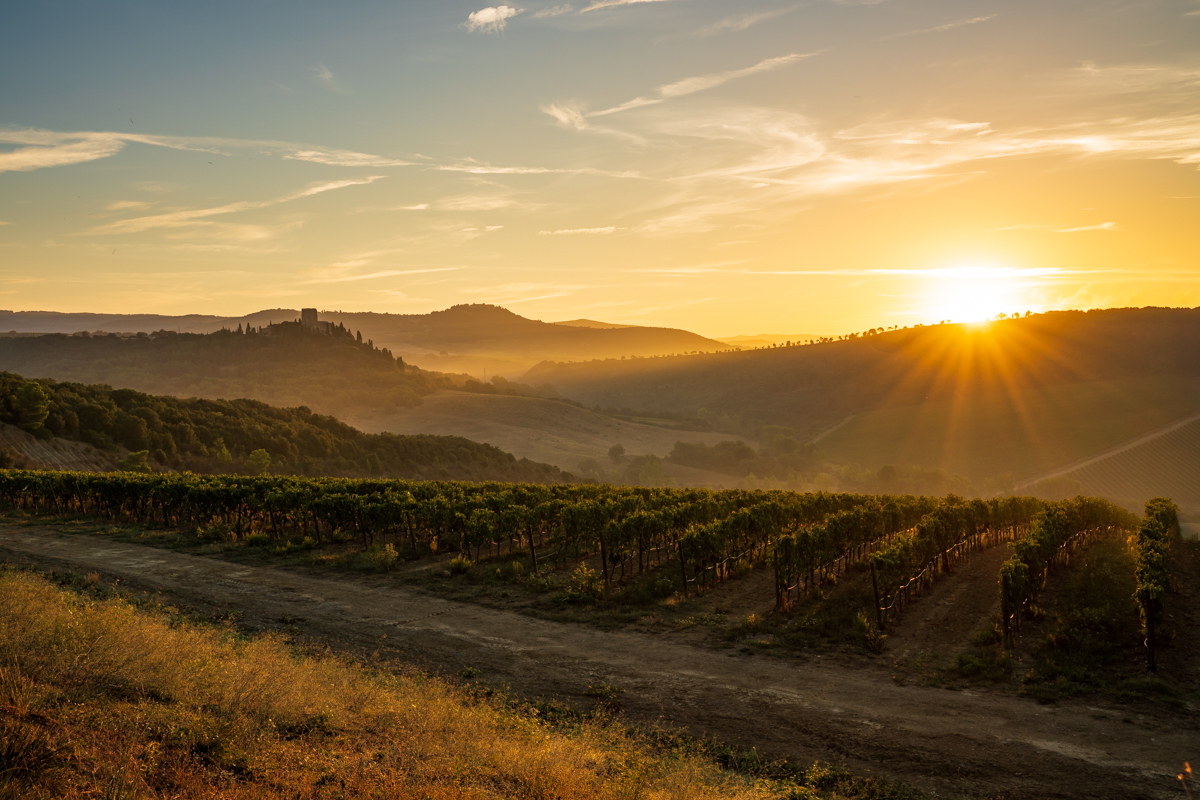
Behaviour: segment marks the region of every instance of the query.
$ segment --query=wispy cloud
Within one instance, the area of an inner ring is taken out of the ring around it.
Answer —
[[[515,282],[486,287],[471,287],[459,289],[460,293],[479,296],[489,301],[504,305],[569,296],[580,290],[597,288],[591,285],[528,282]]]
[[[517,166],[499,166],[484,164],[476,162],[438,165],[431,167],[439,171],[458,172],[481,175],[529,175],[562,174],[589,175],[620,178],[643,178],[641,174],[635,171],[611,171],[588,167],[572,168],[527,167]]]
[[[560,16],[569,13],[574,10],[572,6],[568,4],[563,4],[544,8],[532,14],[532,18],[539,19]]]
[[[690,77],[656,88],[657,96],[639,97],[608,109],[589,113],[587,117],[600,117],[632,109],[661,103],[667,100],[688,95],[716,87],[731,81],[757,74],[772,71],[809,58],[818,53],[796,53],[765,59],[749,67],[701,76]]]
[[[139,208],[143,208],[152,204],[145,201],[115,201],[107,204],[106,209],[112,211],[116,211]]]
[[[957,20],[935,27],[931,31],[938,32],[942,32],[966,25],[976,24],[990,20],[998,16],[998,14],[990,14],[992,15],[979,16]]]
[[[216,137],[162,136],[124,132],[96,131],[58,132],[34,129],[0,130],[0,143],[27,145],[0,155],[0,171],[23,171],[82,163],[117,155],[130,143],[223,156],[242,150],[294,160],[343,167],[387,167],[414,166],[419,162],[351,151],[271,140],[250,140]]]
[[[454,271],[460,269],[457,267],[447,267],[403,270],[383,270],[370,273],[353,275],[344,273],[344,269],[360,265],[357,263],[335,265],[332,274],[303,281],[301,283],[309,285],[344,283],[411,275]]]
[[[295,146],[285,146],[285,152],[282,158],[341,167],[386,167],[415,166],[418,162],[350,151],[332,149]]]
[[[746,261],[690,267],[642,269],[636,272],[679,275],[707,275],[717,273],[770,277],[805,276],[838,276],[855,277],[884,276],[919,279],[974,278],[1002,278],[1009,279],[1046,278],[1117,273],[1121,270],[1084,270],[1053,267],[1008,267],[999,265],[919,269],[905,268],[835,269],[773,270],[753,270],[746,268],[724,269]]]
[[[106,133],[86,133],[67,138],[36,131],[2,131],[0,135],[0,142],[31,145],[0,154],[0,171],[30,171],[38,169],[83,163],[108,157],[114,155],[123,149],[128,139],[118,134]]]
[[[289,202],[346,187],[373,183],[385,176],[372,176],[367,178],[342,180],[311,184],[303,189],[269,200],[259,201],[242,201],[211,208],[182,210],[118,221],[96,228],[93,232],[116,234],[143,232],[150,229],[193,226],[204,223],[209,217],[263,208]]]
[[[331,90],[340,93],[348,93],[348,90],[337,81],[332,72],[324,63],[318,63],[317,65],[309,68],[315,75],[317,79],[322,85]]]
[[[883,37],[882,41],[927,33],[942,32],[948,31],[959,27],[986,22],[1000,15],[998,14],[991,14],[989,15],[972,17],[955,20],[944,24],[932,27],[902,32]]]
[[[726,32],[736,32],[745,30],[758,23],[779,17],[791,12],[795,8],[786,8],[728,17],[693,31],[691,35],[696,37],[705,38],[717,35]]]
[[[597,0],[581,10],[580,13],[585,13],[593,11],[619,7],[639,4],[659,2],[666,2],[669,0]]]
[[[551,231],[545,230],[539,231],[539,235],[569,235],[586,234],[584,235],[610,234],[618,230],[616,226],[610,226],[606,227],[587,228],[571,229],[562,229]]]
[[[494,7],[487,7],[469,14],[466,24],[467,30],[472,32],[493,33],[501,33],[507,25],[507,20],[521,13],[524,10],[506,5],[501,5]]]
[[[1117,230],[1117,226],[1115,222],[1106,222],[1095,225],[1059,229],[1055,232],[1062,233],[1069,233],[1093,231],[1113,231]]]
[[[454,211],[487,211],[517,207],[523,205],[512,198],[503,196],[473,195],[456,196],[440,200],[436,205],[438,209]]]

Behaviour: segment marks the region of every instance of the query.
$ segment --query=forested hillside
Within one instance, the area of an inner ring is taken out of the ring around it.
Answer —
[[[1007,472],[1028,476],[1155,428],[1200,407],[1200,310],[1147,308],[1052,313],[998,321],[982,326],[944,325],[869,332],[819,344],[667,358],[613,359],[576,364],[542,363],[522,377],[527,383],[551,383],[564,395],[593,406],[694,415],[720,429],[750,435],[764,424],[785,425],[808,440],[840,424],[844,426],[816,443],[832,462],[870,465],[911,464],[946,468],[976,477]]]
[[[308,332],[296,323],[286,322],[260,329],[223,330],[210,334],[179,334],[169,331],[135,337],[51,335],[0,339],[0,368],[32,377],[112,385],[154,394],[210,398],[250,397],[276,406],[306,406],[320,413],[344,416],[348,408],[367,413],[379,413],[420,404],[421,397],[450,384],[450,380],[404,364],[387,350],[345,328],[334,326],[330,334]]]
[[[86,442],[119,458],[124,467],[138,470],[167,468],[203,473],[297,474],[319,476],[371,476],[531,482],[558,482],[565,478],[558,468],[517,458],[495,447],[454,436],[365,434],[330,416],[315,414],[307,407],[277,408],[255,400],[209,400],[154,396],[131,390],[48,380],[30,381],[8,372],[0,373],[0,421],[15,425],[43,439],[58,437]]]

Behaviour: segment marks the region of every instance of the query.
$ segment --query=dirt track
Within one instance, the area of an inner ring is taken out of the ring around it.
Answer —
[[[1045,707],[1009,696],[895,685],[883,671],[810,661],[804,663],[696,648],[668,634],[608,633],[435,598],[395,586],[356,578],[318,578],[303,574],[245,566],[88,536],[0,524],[0,559],[117,577],[132,588],[162,592],[166,599],[200,609],[238,609],[250,624],[276,628],[281,617],[299,618],[303,634],[341,645],[396,656],[427,668],[455,673],[468,666],[481,670],[484,680],[507,684],[527,696],[580,700],[587,684],[599,681],[627,689],[623,701],[630,718],[663,721],[775,755],[841,761],[858,773],[884,775],[952,796],[1023,798],[1172,798],[1180,796],[1175,776],[1185,760],[1198,760],[1200,728],[1194,716],[1144,716],[1131,709],[1094,707],[1073,703]]]

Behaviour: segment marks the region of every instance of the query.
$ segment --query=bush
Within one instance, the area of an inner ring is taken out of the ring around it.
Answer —
[[[571,575],[568,587],[563,593],[562,600],[570,604],[584,604],[593,603],[603,598],[605,589],[602,577],[581,563]]]
[[[448,565],[448,569],[451,575],[461,575],[470,572],[474,566],[474,562],[464,555],[460,554],[450,561]]]

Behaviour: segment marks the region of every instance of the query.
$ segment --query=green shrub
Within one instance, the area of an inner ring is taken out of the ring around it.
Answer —
[[[562,597],[563,601],[570,604],[584,604],[593,603],[603,598],[605,589],[602,577],[581,563],[570,577],[570,582]]]
[[[467,556],[460,554],[450,561],[448,565],[448,569],[451,575],[461,575],[470,572],[475,564]]]

